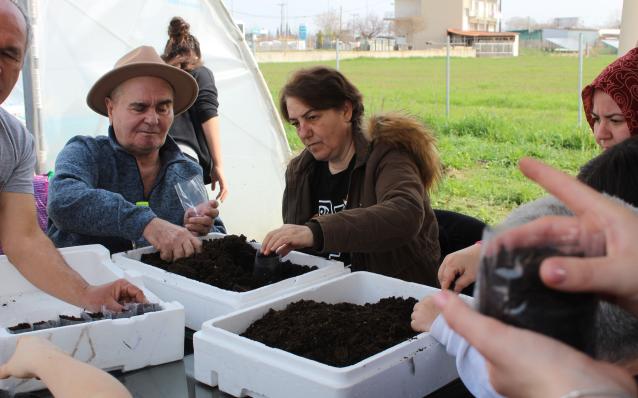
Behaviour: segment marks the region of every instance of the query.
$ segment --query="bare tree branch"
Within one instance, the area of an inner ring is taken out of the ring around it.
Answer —
[[[369,39],[373,38],[384,32],[385,28],[385,24],[383,20],[376,14],[368,14],[364,18],[359,20],[356,27],[360,34],[360,36]]]
[[[339,34],[340,30],[339,21],[339,16],[337,10],[330,10],[315,16],[315,22],[318,28],[325,36],[330,37],[335,37]]]

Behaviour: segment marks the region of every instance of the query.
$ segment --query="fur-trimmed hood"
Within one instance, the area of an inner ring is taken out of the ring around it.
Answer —
[[[427,127],[413,117],[397,113],[390,113],[386,114],[375,115],[370,118],[362,131],[367,141],[373,144],[377,142],[386,144],[404,150],[412,156],[418,168],[424,186],[427,191],[431,190],[441,178],[441,164],[434,135]]]
[[[440,175],[440,164],[432,134],[414,119],[401,115],[382,115],[371,118],[365,129],[353,128],[353,140],[356,154],[355,162],[349,176],[347,200],[344,211],[317,216],[318,205],[313,185],[318,163],[307,149],[289,163],[286,172],[286,185],[282,207],[283,223],[302,225],[310,223],[310,228],[320,229],[323,240],[317,240],[315,249],[321,252],[350,252],[354,269],[370,271],[413,282],[437,286],[437,273],[440,250],[438,239],[438,225],[432,208],[427,190],[431,189]]]

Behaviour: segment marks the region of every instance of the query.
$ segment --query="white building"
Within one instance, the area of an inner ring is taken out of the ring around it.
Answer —
[[[395,0],[395,27],[398,36],[403,36],[412,49],[422,49],[432,45],[443,45],[446,41],[448,29],[463,31],[500,32],[501,14],[500,9],[502,0]]]

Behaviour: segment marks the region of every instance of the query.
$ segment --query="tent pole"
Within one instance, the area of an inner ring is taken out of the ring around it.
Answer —
[[[25,114],[27,128],[34,136],[37,157],[36,164],[36,173],[46,173],[45,169],[46,153],[44,147],[44,140],[42,132],[41,119],[41,102],[40,89],[39,62],[36,31],[38,19],[38,14],[36,4],[37,0],[20,0],[21,4],[29,15],[31,26],[31,36],[30,47],[26,54],[22,72],[24,98]]]

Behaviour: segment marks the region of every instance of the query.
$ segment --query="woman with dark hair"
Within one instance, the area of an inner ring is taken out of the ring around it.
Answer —
[[[634,48],[627,53],[610,64],[596,77],[592,83],[583,89],[582,96],[585,113],[597,143],[603,151],[608,149],[630,137],[638,135],[638,48]],[[475,279],[480,253],[480,245],[472,245],[448,255],[443,261],[439,270],[439,279],[442,288],[446,289],[454,286],[454,290],[459,292],[472,283]],[[615,183],[614,180],[606,183]]]
[[[285,175],[286,185],[283,200],[283,226],[267,234],[261,247],[264,254],[276,253],[283,255],[294,249],[310,249],[332,259],[338,259],[358,270],[365,270],[433,286],[437,285],[436,273],[439,256],[438,232],[428,193],[440,177],[440,163],[433,136],[424,126],[411,118],[399,115],[385,115],[372,118],[366,129],[362,125],[364,108],[361,94],[355,86],[336,70],[324,66],[297,71],[284,87],[280,97],[280,108],[284,119],[292,124],[305,147],[304,151],[290,162]]]
[[[203,179],[205,184],[211,183],[213,191],[219,182],[219,192],[216,198],[223,201],[229,192],[225,177],[221,153],[221,142],[219,128],[217,90],[212,71],[204,66],[201,57],[199,42],[190,32],[190,25],[180,17],[173,17],[169,23],[168,32],[169,38],[166,44],[162,57],[165,62],[186,71],[192,75],[198,83],[199,89],[198,95],[195,103],[188,111],[176,117],[169,131],[169,135],[175,140],[182,151],[200,164],[203,170]]]

